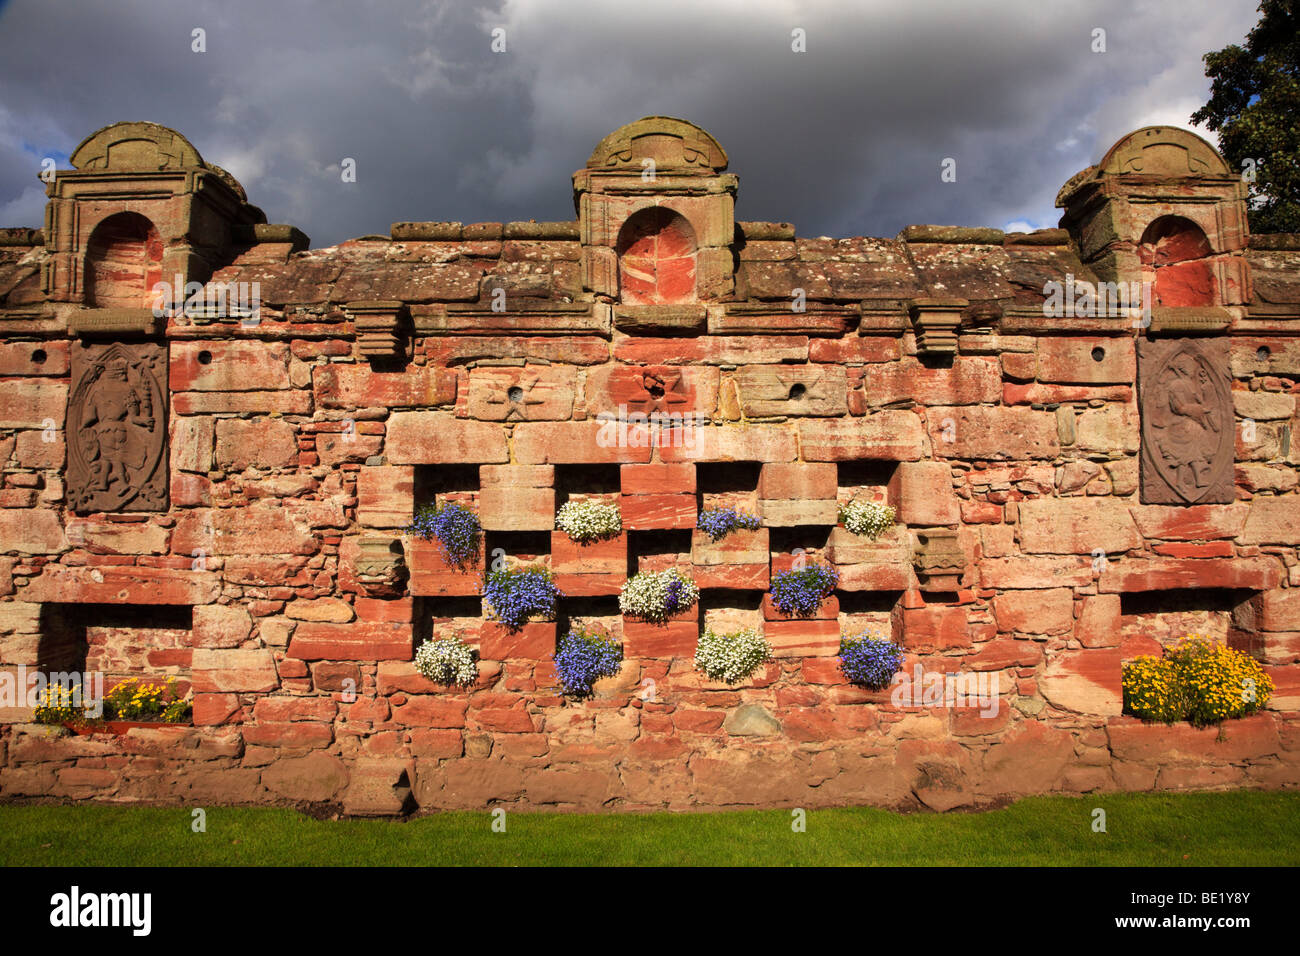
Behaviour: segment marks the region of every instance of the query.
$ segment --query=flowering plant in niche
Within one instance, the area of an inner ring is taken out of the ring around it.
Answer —
[[[590,695],[594,682],[600,678],[612,676],[618,673],[623,656],[621,647],[610,637],[581,627],[575,627],[559,640],[554,659],[558,676],[563,693],[571,696],[582,697]]]
[[[531,618],[550,619],[554,617],[556,602],[561,595],[555,585],[550,570],[540,566],[490,571],[483,589],[483,597],[490,610],[489,619],[497,620],[511,630],[518,630]]]
[[[481,535],[481,527],[477,514],[458,503],[450,502],[440,506],[426,505],[419,508],[412,523],[406,529],[407,533],[425,540],[433,540],[439,544],[449,563],[462,568],[478,554]]]
[[[556,517],[556,528],[564,532],[573,540],[580,543],[587,543],[602,538],[617,537],[622,531],[620,508],[615,504],[592,500],[569,500],[561,507]]]
[[[763,635],[757,628],[719,634],[706,626],[698,641],[694,662],[697,669],[702,671],[710,678],[734,684],[748,677],[771,656],[770,648]]]
[[[839,580],[839,573],[828,565],[814,563],[803,567],[780,572],[773,577],[770,592],[773,604],[783,614],[793,617],[806,617],[814,613],[825,599],[832,594]]]
[[[674,567],[660,572],[640,572],[628,580],[621,590],[619,600],[620,609],[622,614],[661,624],[674,614],[691,608],[699,598],[698,588],[693,580]]]
[[[842,636],[839,658],[842,672],[852,682],[877,690],[887,687],[897,672],[902,668],[903,650],[893,642],[877,636],[868,630],[854,636]]]
[[[761,518],[732,508],[725,509],[708,509],[700,512],[697,518],[697,528],[707,534],[712,541],[716,542],[735,530],[756,530],[761,527]]]
[[[1273,681],[1256,660],[1243,652],[1216,643],[1207,636],[1192,634],[1164,652],[1162,657],[1142,655],[1122,665],[1123,711],[1143,719],[1171,723],[1185,719],[1195,726],[1203,726],[1254,714],[1270,699],[1275,688]]]
[[[862,501],[854,499],[839,508],[839,520],[847,530],[854,534],[874,539],[887,530],[893,525],[896,513],[893,507],[878,502]]]
[[[477,680],[478,670],[473,650],[460,639],[449,638],[438,640],[427,641],[420,646],[415,655],[415,667],[420,674],[432,682],[440,684],[469,686]]]

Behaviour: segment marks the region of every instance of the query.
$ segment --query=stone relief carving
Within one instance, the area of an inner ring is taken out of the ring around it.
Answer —
[[[155,343],[92,345],[74,345],[67,417],[68,449],[68,499],[75,511],[141,511],[167,509],[167,349]]]
[[[1141,499],[1144,503],[1177,504],[1227,503],[1234,501],[1233,468],[1235,445],[1235,422],[1228,375],[1227,342],[1192,339],[1150,340],[1139,341],[1139,398],[1141,413]]]

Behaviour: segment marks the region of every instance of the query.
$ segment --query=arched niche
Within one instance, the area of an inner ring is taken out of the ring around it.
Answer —
[[[631,305],[682,304],[697,302],[697,265],[698,251],[695,231],[685,217],[667,208],[656,206],[643,209],[630,216],[620,229],[616,246],[619,268],[621,303]]]
[[[1139,247],[1139,254],[1144,280],[1152,282],[1153,304],[1167,306],[1216,306],[1219,302],[1211,245],[1204,231],[1189,219],[1168,214],[1153,220],[1143,233]]]
[[[85,261],[85,289],[87,306],[103,308],[144,308],[153,305],[152,289],[162,278],[163,246],[157,230],[148,218],[135,212],[122,212],[108,216],[95,227],[87,243]]]

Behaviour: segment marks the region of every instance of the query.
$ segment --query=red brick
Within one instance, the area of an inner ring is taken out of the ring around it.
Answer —
[[[1098,579],[1098,590],[1103,593],[1205,588],[1262,591],[1277,587],[1282,581],[1282,565],[1272,557],[1227,559],[1181,559],[1167,558],[1148,560],[1127,559],[1110,562]]]
[[[804,460],[822,462],[850,461],[862,459],[900,461],[918,460],[922,454],[924,436],[920,418],[911,411],[885,410],[862,418],[830,420],[801,421],[798,425],[800,449]],[[777,457],[758,460],[791,460]]]
[[[634,363],[666,363],[676,364],[699,363],[713,365],[741,365],[759,363],[805,362],[809,358],[809,340],[805,335],[746,335],[710,336],[687,338],[626,337],[614,346],[615,361]]]
[[[542,423],[520,423],[514,430],[515,459],[522,464],[564,464],[573,463],[590,464],[634,462],[648,462],[651,456],[651,433],[647,424],[621,423],[616,419],[572,422]]]
[[[1070,631],[1073,626],[1073,602],[1072,591],[1066,588],[1015,591],[1005,591],[994,598],[992,604],[999,631],[1008,632],[1013,631],[1040,634],[1058,634]]]
[[[357,472],[357,523],[368,528],[400,529],[410,525],[414,512],[414,466],[364,466]]]
[[[241,710],[238,697],[234,694],[219,694],[195,693],[192,702],[192,719],[195,726],[220,725],[228,722],[233,718],[239,715]]]
[[[552,531],[551,536],[551,570],[558,575],[611,575],[625,578],[628,566],[627,533],[611,538],[599,539],[585,543],[576,542],[563,531]]]
[[[424,408],[453,404],[457,394],[457,376],[455,371],[434,366],[412,366],[399,371],[375,371],[367,364],[350,365],[334,363],[315,367],[313,377],[313,388],[317,404],[323,408],[353,409],[378,407],[391,408]]]
[[[296,628],[289,644],[289,656],[304,660],[348,660],[367,661],[390,660],[410,660],[413,652],[412,624],[406,623],[371,623],[355,622],[348,624],[302,622]]]
[[[696,469],[693,463],[678,463],[666,464],[656,463],[652,464],[629,464],[621,466],[620,472],[622,496],[641,495],[696,494]]]
[[[289,349],[288,344],[262,341],[187,342],[172,341],[170,351],[169,373],[170,389],[174,392],[243,392],[290,389],[288,369]]]
[[[586,375],[586,400],[588,417],[594,417],[602,413],[619,414],[621,409],[628,413],[693,414],[711,415],[717,404],[720,372],[715,367],[651,366],[631,366],[613,365],[591,370]]]
[[[649,658],[694,657],[698,639],[698,622],[694,620],[673,621],[660,625],[623,618],[623,646],[625,658]]]
[[[1058,383],[1106,384],[1128,384],[1136,380],[1136,361],[1134,341],[1131,337],[1061,336],[1043,336],[1037,340],[1038,362],[1038,379],[1043,382]],[[1102,352],[1100,359],[1094,358],[1095,350]]]
[[[770,462],[762,465],[758,485],[758,498],[763,499],[835,499],[837,494],[838,468],[834,463]]]
[[[949,525],[958,522],[961,516],[958,500],[953,489],[951,467],[945,462],[900,462],[892,475],[888,488],[889,502],[896,510],[896,520],[902,524],[925,526]],[[999,507],[999,521],[1002,513]]]
[[[952,407],[936,406],[928,410],[927,425],[935,457],[999,460],[1053,459],[1060,453],[1055,413],[1017,407],[961,406]]]
[[[244,724],[242,731],[246,744],[294,748],[304,747],[315,748],[325,747],[333,742],[333,731],[331,726],[327,724],[304,722],[281,723]]]
[[[965,608],[934,605],[903,609],[903,645],[909,652],[924,654],[971,646],[972,640],[968,628],[968,616]]]
[[[623,528],[631,530],[694,528],[696,523],[696,498],[689,494],[644,494],[621,497],[620,504]]]
[[[1043,659],[1043,650],[1040,643],[1024,640],[997,639],[983,643],[977,653],[968,656],[964,659],[967,667],[971,670],[979,671],[988,670],[999,670],[1014,666],[1034,667]]]
[[[698,733],[714,733],[719,731],[723,724],[726,714],[720,711],[709,711],[679,710],[672,715],[672,723],[678,731],[682,731]]]
[[[762,598],[762,608],[765,620],[770,621],[811,620],[837,620],[839,611],[839,601],[834,595],[826,596],[812,614],[805,617],[794,618],[783,613],[774,605],[771,594],[767,593]]]
[[[1249,509],[1246,503],[1228,505],[1172,506],[1154,505],[1132,505],[1130,512],[1141,534],[1147,539],[1169,539],[1185,541],[1203,541],[1237,537],[1244,527]]]
[[[214,602],[221,593],[220,577],[214,573],[135,566],[125,567],[71,567],[47,565],[39,576],[33,579],[22,594],[25,601],[76,604],[102,603],[111,604],[170,605],[197,605]]]
[[[385,449],[389,464],[410,464],[503,463],[509,460],[505,429],[502,425],[455,418],[450,412],[395,412],[389,417]]]
[[[552,622],[530,622],[514,632],[497,622],[485,622],[480,629],[479,653],[483,659],[500,661],[510,659],[540,660],[553,656],[556,646],[556,624]]]
[[[405,702],[393,708],[392,718],[402,725],[409,726],[444,728],[461,728],[465,726],[468,701],[464,696],[459,698],[440,696],[410,696]]]
[[[479,511],[480,523],[485,530],[546,531],[554,529],[556,512],[556,493],[552,487],[522,487],[504,484],[484,485],[479,492]]]
[[[840,628],[837,620],[814,619],[789,621],[768,621],[765,626],[765,633],[774,657],[829,657],[838,655],[840,643]]]
[[[492,707],[473,710],[474,721],[479,728],[502,733],[533,733],[537,731],[536,721],[523,705],[507,708]]]
[[[455,565],[448,561],[440,542],[414,537],[406,538],[407,565],[410,571],[410,591],[412,595],[427,596],[471,596],[480,594],[485,572],[485,558],[482,545],[474,557],[463,566]]]
[[[463,733],[459,730],[451,729],[429,729],[410,731],[410,748],[412,757],[437,759],[462,757],[464,750]]]

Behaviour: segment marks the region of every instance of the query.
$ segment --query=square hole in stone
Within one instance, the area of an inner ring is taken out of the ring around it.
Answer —
[[[864,631],[871,631],[875,636],[901,642],[901,615],[895,613],[897,602],[897,592],[838,591],[839,605],[838,623],[842,634],[857,637]]]
[[[841,506],[855,499],[865,501],[888,503],[888,484],[899,463],[884,461],[852,461],[838,463],[837,472],[837,501]]]
[[[689,575],[691,567],[691,547],[692,531],[688,529],[628,531],[628,544],[629,575],[642,572],[655,572],[678,566]]]
[[[747,629],[755,629],[761,633],[765,627],[762,605],[764,591],[709,589],[702,592],[700,601],[702,627],[708,627],[717,633],[730,633]]]
[[[617,503],[621,490],[620,466],[616,464],[576,464],[555,466],[556,508],[569,501],[595,499]]]
[[[478,597],[420,597],[416,615],[416,646],[426,640],[458,639],[471,646],[478,646],[485,611],[482,599]]]
[[[1143,637],[1152,639],[1167,647],[1192,634],[1205,635],[1219,643],[1227,643],[1232,625],[1233,609],[1248,597],[1246,593],[1222,589],[1172,590],[1121,594],[1121,640]]]
[[[485,552],[487,572],[503,567],[516,568],[538,565],[550,568],[551,532],[543,531],[488,531],[484,533]]]
[[[762,465],[758,462],[722,462],[718,463],[699,463],[696,467],[697,490],[700,510],[707,510],[732,508],[751,514],[758,514],[757,488]]]
[[[454,501],[478,513],[479,465],[422,465],[416,467],[414,473],[414,497],[416,508],[430,504],[441,506]]]
[[[191,606],[149,605],[47,604],[42,607],[37,652],[39,666],[44,670],[103,672],[105,691],[129,677],[160,684],[172,676],[177,678],[176,692],[182,696],[188,692],[189,651],[193,647]]]
[[[566,597],[559,600],[557,619],[557,638],[562,637],[576,626],[603,632],[618,641],[622,641],[622,618],[619,608],[617,596],[598,596],[594,597]]]

